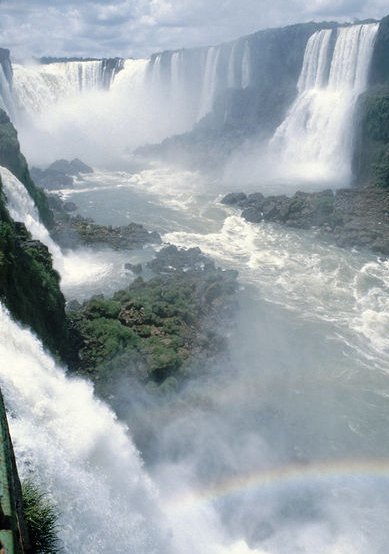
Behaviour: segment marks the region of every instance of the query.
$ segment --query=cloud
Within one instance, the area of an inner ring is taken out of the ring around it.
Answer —
[[[269,4],[268,0],[121,0],[114,1],[94,0],[56,0],[54,7],[52,0],[4,0],[0,5],[0,46],[9,47],[16,57],[52,55],[109,56],[146,56],[155,51],[219,43],[267,27],[281,26],[301,21],[331,19],[350,20],[354,18],[381,17],[389,11],[386,0],[275,0]]]

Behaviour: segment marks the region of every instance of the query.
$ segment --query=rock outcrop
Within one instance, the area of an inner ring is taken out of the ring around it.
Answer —
[[[341,246],[368,248],[376,253],[389,256],[389,193],[384,189],[372,186],[366,187],[342,189],[335,191],[327,190],[315,193],[297,192],[292,198],[283,195],[265,197],[260,193],[251,194],[247,196],[243,193],[233,193],[226,196],[221,202],[227,205],[236,206],[242,210],[242,217],[253,224],[263,221],[278,223],[296,228],[317,230],[322,237],[330,240]]]

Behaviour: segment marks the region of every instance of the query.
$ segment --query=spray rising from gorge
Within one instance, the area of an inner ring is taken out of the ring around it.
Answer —
[[[211,359],[203,370],[190,365],[179,387],[171,380],[165,389],[145,383],[144,375],[130,364],[122,375],[115,375],[108,400],[123,422],[95,395],[90,384],[65,372],[42,347],[37,338],[14,322],[4,307],[0,308],[0,328],[1,383],[10,416],[11,431],[22,477],[32,475],[60,508],[59,531],[65,553],[128,552],[139,554],[383,554],[389,537],[384,523],[389,514],[387,383],[389,300],[388,262],[367,252],[348,251],[316,240],[312,233],[267,223],[253,224],[241,219],[233,208],[218,203],[227,184],[201,174],[157,164],[119,172],[135,147],[187,131],[192,146],[197,133],[226,135],[235,123],[253,152],[253,180],[277,178],[283,193],[300,186],[307,172],[319,187],[324,182],[347,184],[350,177],[353,130],[357,98],[366,89],[378,23],[344,26],[311,24],[293,29],[267,31],[215,47],[159,53],[148,60],[129,60],[109,66],[103,61],[57,62],[32,66],[14,65],[12,100],[3,95],[4,104],[13,102],[14,118],[29,158],[42,165],[56,157],[81,157],[106,169],[76,178],[73,189],[60,190],[65,199],[74,201],[83,215],[113,226],[135,220],[155,227],[166,242],[185,248],[199,247],[225,269],[239,270],[240,288],[231,330],[225,336],[226,360]],[[39,220],[38,211],[21,182],[5,168],[0,169],[3,190],[11,217],[24,223],[34,239],[43,242],[50,251],[68,300],[90,297],[93,285],[110,282],[111,290],[130,286],[128,272],[115,281],[130,253],[124,252],[118,265],[111,265],[111,250],[61,250]],[[249,160],[243,147],[235,182],[241,186]],[[279,161],[271,176],[263,165],[274,157]]]

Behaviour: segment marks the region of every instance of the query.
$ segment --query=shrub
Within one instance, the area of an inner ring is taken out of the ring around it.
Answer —
[[[32,547],[33,554],[57,554],[61,552],[60,544],[57,533],[58,531],[58,513],[56,508],[44,492],[28,479],[22,485],[24,515]]]

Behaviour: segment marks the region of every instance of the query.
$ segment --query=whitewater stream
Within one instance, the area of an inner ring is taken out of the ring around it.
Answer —
[[[217,79],[219,63],[224,63],[225,86],[247,87],[251,83],[253,58],[248,40],[200,51],[204,80],[186,115],[166,125],[167,111],[156,124],[152,101],[161,80],[163,54],[153,58],[148,76],[148,116],[132,128],[129,123],[144,98],[145,60],[129,60],[109,91],[94,90],[80,98],[73,97],[79,73],[55,63],[55,67],[15,67],[16,101],[27,107],[20,133],[23,148],[35,163],[42,162],[47,142],[51,157],[82,155],[90,163],[115,150],[110,169],[99,169],[76,180],[74,188],[60,191],[63,198],[76,202],[79,213],[107,225],[124,225],[132,220],[160,233],[164,242],[186,247],[198,246],[222,267],[239,270],[238,306],[228,336],[229,363],[214,363],[201,375],[193,374],[179,393],[157,394],[133,382],[119,381],[115,393],[122,421],[103,403],[94,397],[90,384],[70,377],[45,351],[28,329],[21,329],[3,308],[0,312],[1,385],[5,398],[21,477],[33,475],[59,508],[59,535],[65,553],[202,554],[387,554],[389,505],[389,262],[369,253],[345,249],[321,242],[312,231],[297,231],[266,223],[255,225],[245,222],[234,209],[222,205],[219,200],[232,189],[229,181],[156,163],[119,172],[116,153],[131,130],[146,140],[159,139],[189,127],[212,108],[213,97],[222,85]],[[339,165],[343,178],[350,171],[350,138],[356,99],[366,86],[368,62],[378,25],[371,24],[338,29],[317,31],[308,41],[298,86],[298,95],[269,144],[270,155],[282,152],[283,163],[291,170],[287,180],[276,183],[289,193],[301,186],[303,172],[314,166],[326,183]],[[134,275],[124,269],[125,262],[145,262],[155,254],[152,247],[132,253],[85,249],[62,252],[39,222],[36,208],[20,183],[4,167],[0,170],[10,213],[50,248],[67,299],[83,299],[95,293],[109,294],[132,281]],[[171,96],[179,108],[186,85],[182,78],[186,51],[170,54]],[[256,190],[279,192],[274,182],[256,179]],[[90,83],[99,78],[96,63],[81,75]],[[116,133],[108,146],[105,132],[109,121]],[[130,93],[133,102],[123,111],[123,101]],[[33,96],[37,82],[42,93]],[[233,189],[244,188],[237,179]],[[132,135],[125,144],[131,150]]]
[[[2,311],[2,359],[10,360],[0,377],[11,416],[11,427],[21,474],[27,476],[34,466],[38,478],[60,507],[61,538],[68,552],[89,553],[108,547],[111,552],[226,553],[314,553],[347,554],[383,551],[389,534],[382,523],[389,514],[388,487],[388,362],[389,284],[388,263],[366,254],[320,243],[311,232],[300,232],[266,224],[254,225],[244,222],[237,213],[219,203],[223,186],[205,181],[200,174],[159,166],[136,173],[98,172],[78,181],[75,188],[61,193],[77,203],[80,213],[107,224],[123,224],[134,219],[162,232],[164,240],[182,246],[199,246],[222,266],[240,270],[239,308],[229,342],[231,363],[226,367],[209,367],[209,374],[191,378],[183,391],[160,398],[133,384],[119,383],[117,393],[129,432],[129,438],[105,406],[93,399],[91,387],[78,380],[68,380],[27,330],[21,331]],[[60,271],[64,257],[74,281],[63,281],[68,298],[88,296],[90,282],[77,268],[82,254],[53,252]],[[94,291],[110,293],[112,275],[132,257],[123,253],[114,260],[89,252],[96,267]],[[16,185],[3,168],[2,174],[12,214],[25,205],[15,194]],[[43,235],[25,217],[26,225],[44,241]],[[122,284],[134,278],[124,271]]]

